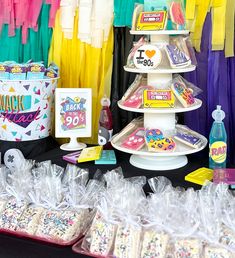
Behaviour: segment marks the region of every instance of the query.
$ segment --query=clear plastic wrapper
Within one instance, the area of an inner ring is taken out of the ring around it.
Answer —
[[[183,0],[169,0],[167,1],[168,5],[168,11],[172,29],[177,30],[184,30],[186,25],[185,14],[185,8]]]
[[[174,136],[174,139],[184,144],[193,148],[199,148],[203,145],[206,144],[205,140],[199,134],[192,130],[188,127],[184,125],[177,124],[176,127],[176,132]]]
[[[189,37],[177,36],[174,36],[170,37],[170,44],[173,45],[177,46],[178,48],[179,49],[189,57],[190,57],[191,61],[191,62],[193,65],[197,65],[197,62],[194,49],[193,48]]]
[[[127,65],[128,67],[132,67],[134,68],[135,66],[133,61],[134,55],[138,48],[147,43],[147,40],[143,37],[141,37],[138,42],[135,43],[133,48],[131,49],[127,59]]]
[[[112,139],[113,142],[115,143],[120,142],[120,144],[123,140],[137,129],[140,127],[143,127],[143,116],[141,116],[137,118],[132,120],[131,122],[118,133],[118,135],[114,136]]]
[[[99,206],[97,207],[97,211],[94,218],[90,228],[85,236],[85,237],[82,244],[82,249],[83,249],[90,253],[97,255],[106,256],[112,253],[113,249],[114,241],[116,233],[117,227],[117,222],[114,217],[114,211],[113,207],[108,204],[108,202],[107,198],[102,197]]]

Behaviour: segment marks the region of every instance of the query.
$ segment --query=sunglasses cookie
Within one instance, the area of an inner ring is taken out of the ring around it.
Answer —
[[[153,129],[149,130],[146,130],[145,138],[146,140],[147,146],[149,151],[160,152],[172,152],[175,150],[176,146],[176,144],[172,138],[168,138],[164,137],[162,132],[158,129]]]

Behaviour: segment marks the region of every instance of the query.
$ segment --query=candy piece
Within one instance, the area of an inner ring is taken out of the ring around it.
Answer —
[[[45,66],[41,63],[31,63],[28,65],[27,72],[27,79],[43,79],[44,77],[45,70]]]
[[[103,150],[101,157],[99,160],[95,160],[95,164],[115,164],[117,163],[115,153],[113,150]]]
[[[204,253],[204,258],[232,258],[231,253],[227,250],[223,248],[218,247],[214,247],[210,246],[206,245],[208,246],[205,246]]]
[[[201,243],[200,240],[196,239],[185,239],[183,240],[176,240],[175,243],[175,258],[200,258],[201,247]]]
[[[24,232],[30,234],[30,235],[34,235],[37,229],[40,217],[44,209],[41,207],[29,206],[23,213],[20,218],[18,223],[16,231]]]
[[[94,146],[96,147],[92,147],[84,148],[81,152],[81,153],[78,158],[78,163],[83,162],[91,161],[95,160],[100,159],[102,153],[103,147],[104,146]]]
[[[166,256],[166,252],[167,246],[169,239],[169,235],[168,235],[164,233],[160,233],[152,230],[148,230],[144,232],[142,248],[141,254],[141,258],[163,258]]]
[[[191,182],[201,185],[203,185],[207,180],[210,181],[212,180],[213,176],[213,170],[208,168],[202,167],[190,173],[185,176],[185,180]]]
[[[0,216],[0,228],[2,228],[15,231],[16,228],[19,220],[22,214],[25,210],[27,208],[27,204],[24,202],[16,202],[18,201],[14,198],[11,198],[6,204],[6,205]]]
[[[77,151],[77,152],[70,153],[66,155],[63,156],[63,160],[64,160],[71,163],[75,164],[79,163],[77,161],[81,153],[81,151]]]
[[[129,107],[134,108],[138,108],[142,105],[143,101],[143,94],[144,90],[150,90],[154,88],[151,86],[145,85],[141,85],[141,86],[137,88],[137,89],[128,99],[123,102],[123,105]]]
[[[174,93],[176,97],[181,103],[184,107],[188,107],[194,104],[195,103],[195,99],[193,95],[192,90],[188,88],[187,87],[184,83],[183,81],[176,81],[178,82],[174,82],[171,86],[171,88]]]
[[[97,212],[90,229],[91,236],[90,251],[91,253],[105,256],[109,254],[113,246],[117,226],[109,222],[106,222],[102,215],[98,212]]]
[[[149,30],[161,30],[165,29],[166,25],[166,23],[167,11],[163,10],[158,10],[160,11],[145,12],[141,12],[138,18],[136,29],[137,30],[144,30],[142,31]]]
[[[165,48],[167,54],[168,60],[169,58],[170,66],[173,68],[183,68],[188,66],[191,65],[191,61],[190,57],[189,57],[177,47],[173,45],[167,45]]]
[[[9,79],[9,70],[8,66],[4,63],[0,63],[0,79]]]
[[[67,210],[65,211],[45,211],[42,215],[39,222],[39,226],[36,235],[40,237],[47,238],[55,240],[71,241],[73,239],[74,235],[78,235],[83,231],[84,225],[86,221],[88,210],[82,210],[78,213],[73,211]]]
[[[11,64],[10,66],[9,64],[10,79],[13,80],[25,80],[26,78],[27,66],[22,64]]]
[[[139,128],[136,130],[125,139],[121,145],[122,147],[133,150],[138,150],[140,149],[144,146],[145,142],[144,138],[145,130],[144,128]]]
[[[167,152],[165,151],[171,152],[175,150],[176,146],[176,145],[172,138],[164,138],[162,132],[158,129],[152,129],[150,130],[146,130],[146,132],[145,137],[148,148],[149,151],[162,152]]]
[[[140,249],[139,251],[141,233],[141,229],[137,228],[127,225],[119,224],[121,225],[118,225],[115,241],[114,256],[121,258],[127,258],[131,257],[134,258],[138,258]]]
[[[214,183],[218,183],[217,184],[222,182],[229,185],[235,185],[235,169],[229,168],[224,169],[226,168],[222,169],[214,169],[213,180]]]
[[[148,44],[144,44],[137,49],[134,54],[133,61],[136,68],[141,69],[153,69],[157,67],[161,62],[162,58],[162,54],[160,50],[157,46]]]

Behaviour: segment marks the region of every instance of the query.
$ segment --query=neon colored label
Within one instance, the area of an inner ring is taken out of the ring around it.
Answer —
[[[210,145],[210,156],[214,162],[219,163],[223,163],[226,159],[227,148],[227,144],[225,142],[221,141],[217,141]]]

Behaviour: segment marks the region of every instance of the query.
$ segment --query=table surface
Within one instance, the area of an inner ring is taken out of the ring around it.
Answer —
[[[200,190],[200,186],[184,181],[185,175],[201,167],[208,167],[208,149],[202,152],[188,156],[189,162],[185,167],[179,169],[168,171],[150,171],[137,168],[130,165],[129,160],[130,155],[116,151],[115,151],[117,158],[117,165],[94,165],[94,162],[81,163],[79,166],[85,168],[89,168],[91,178],[98,168],[103,172],[114,169],[115,168],[121,166],[125,177],[140,176],[146,176],[148,179],[156,176],[165,176],[172,181],[173,186],[189,187],[193,187]],[[0,237],[0,258],[73,258],[82,258],[88,256],[74,253],[71,247],[59,247],[40,243],[29,240],[21,239],[15,237],[1,234]],[[68,163],[62,160],[62,156],[69,153],[56,148],[35,158],[38,161],[50,160],[58,165],[65,167]],[[144,189],[146,193],[151,192],[147,185]]]

